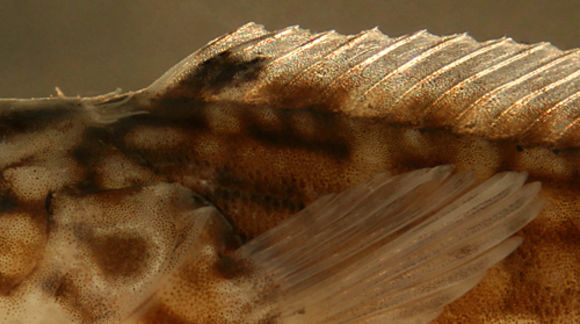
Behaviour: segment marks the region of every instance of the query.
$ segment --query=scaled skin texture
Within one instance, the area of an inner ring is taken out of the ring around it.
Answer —
[[[96,322],[93,310],[101,307],[117,314],[111,318],[146,318],[160,322],[188,322],[187,309],[205,309],[206,321],[215,321],[239,312],[232,292],[245,285],[226,269],[212,266],[226,252],[270,229],[326,194],[340,192],[384,172],[396,174],[449,163],[459,170],[472,170],[481,181],[501,171],[527,171],[530,181],[542,181],[541,194],[547,201],[540,215],[518,234],[525,240],[516,251],[492,269],[472,291],[446,307],[435,323],[530,323],[571,323],[580,321],[580,151],[580,53],[576,50],[563,52],[547,44],[520,45],[507,38],[480,43],[465,35],[441,37],[424,32],[392,39],[373,29],[350,37],[331,32],[316,34],[294,27],[270,33],[260,25],[250,24],[215,40],[175,66],[145,90],[88,98],[0,99],[0,247],[0,297],[5,301],[33,292],[26,305],[42,305],[57,323],[72,309],[77,321]],[[78,260],[78,254],[90,259],[101,279],[90,289],[77,285],[87,278],[68,277],[50,260]],[[153,300],[126,300],[123,290],[101,300],[90,298],[122,283],[137,292],[160,291]],[[206,215],[202,227],[182,221],[193,211]],[[0,312],[17,318],[22,306],[4,302]],[[177,267],[182,276],[154,277],[156,269]],[[48,291],[64,309],[37,300]],[[144,219],[155,219],[157,225],[144,235]],[[27,281],[44,282],[43,291],[27,286]],[[175,264],[163,255],[188,255]],[[184,289],[163,292],[166,281]],[[199,230],[198,240],[188,240],[192,228]],[[45,246],[54,247],[55,255],[46,257]],[[121,245],[126,255],[109,254]],[[212,294],[196,296],[203,286]]]

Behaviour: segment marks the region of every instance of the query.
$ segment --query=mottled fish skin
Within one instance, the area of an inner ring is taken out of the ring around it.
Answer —
[[[51,224],[73,224],[62,229],[69,235],[93,238],[85,229],[101,223],[103,233],[117,233],[108,240],[91,241],[102,250],[120,246],[147,245],[137,237],[118,234],[110,224],[94,215],[94,225],[67,216],[90,205],[85,199],[103,200],[94,213],[100,213],[116,200],[154,201],[180,197],[178,216],[206,203],[187,199],[195,192],[215,206],[226,219],[208,227],[208,232],[239,233],[243,242],[265,232],[327,193],[340,192],[385,171],[394,174],[451,163],[459,170],[472,169],[477,177],[484,180],[496,173],[509,170],[529,172],[529,179],[542,181],[541,195],[549,201],[540,215],[520,233],[525,242],[465,296],[447,307],[436,323],[477,322],[575,322],[580,321],[580,229],[576,226],[580,213],[580,52],[559,50],[549,44],[521,45],[508,38],[479,43],[465,34],[442,37],[423,32],[391,39],[375,29],[349,37],[332,32],[313,34],[296,26],[271,33],[253,23],[215,40],[176,65],[149,87],[136,92],[116,93],[89,98],[0,99],[0,181],[1,243],[7,253],[0,261],[0,298],[16,298],[27,290],[26,282],[44,275],[46,288],[87,322],[98,320],[90,317],[95,301],[76,298],[82,293],[61,274],[36,273],[52,230]],[[131,224],[143,221],[130,215],[147,212],[163,220],[150,204],[122,208],[115,204],[127,232],[132,232]],[[119,268],[143,277],[149,272],[122,262],[132,256],[105,257],[101,269]],[[225,294],[197,297],[194,290],[183,289],[183,296],[202,301],[208,309],[229,303]],[[193,225],[183,225],[155,233],[157,248],[179,246],[168,233],[180,233]],[[153,315],[159,320],[179,322],[175,310],[194,306],[185,304],[159,306]],[[208,264],[219,258],[218,248],[205,250]],[[133,278],[116,273],[109,283]],[[204,276],[190,280],[191,287],[213,282],[197,281]],[[223,276],[223,270],[209,268],[208,275]],[[236,242],[220,242],[204,246],[235,246]],[[118,305],[130,305],[148,302],[120,300]],[[6,302],[0,311],[7,315],[13,311]],[[216,235],[201,235],[206,243],[216,239]],[[119,260],[121,266],[106,266],[110,260]]]

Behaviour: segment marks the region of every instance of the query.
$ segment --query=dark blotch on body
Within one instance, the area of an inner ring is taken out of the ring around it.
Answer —
[[[184,319],[179,316],[167,306],[161,303],[158,303],[153,306],[148,308],[144,315],[142,317],[146,323],[153,323],[176,324],[180,324],[191,323],[185,319]]]
[[[7,212],[12,210],[18,206],[18,202],[7,192],[0,192],[0,213],[3,212]]]
[[[55,123],[70,117],[70,110],[62,107],[53,107],[41,109],[29,109],[16,107],[16,108],[7,112],[0,111],[0,138],[7,137],[20,133],[28,133],[42,130],[50,127],[54,127]]]
[[[129,277],[137,275],[144,270],[148,262],[149,256],[147,243],[141,237],[127,235],[122,237],[118,235],[114,236],[109,236],[95,237],[90,240],[91,251],[94,257],[103,273],[109,277],[115,278],[122,277]]]
[[[246,131],[248,136],[267,145],[283,148],[299,149],[326,155],[335,160],[346,160],[350,155],[351,150],[346,140],[343,139],[340,132],[340,125],[337,114],[329,113],[315,107],[305,107],[298,109],[283,109],[275,111],[282,126],[276,129],[266,128],[259,124],[251,113],[252,109],[246,109],[247,113],[242,115],[243,127]],[[305,112],[314,121],[313,132],[316,136],[304,136],[295,128],[296,124],[292,122],[292,116]]]
[[[226,279],[231,279],[238,278],[244,276],[250,275],[252,272],[252,267],[248,262],[229,255],[221,255],[219,260],[216,262],[215,267],[216,272],[222,277]]]
[[[97,265],[104,275],[110,279],[119,279],[133,277],[137,276],[146,270],[150,257],[147,242],[141,237],[130,233],[126,233],[110,235],[94,235],[91,229],[81,225],[75,229],[75,235],[86,245]]]
[[[22,283],[23,278],[15,278],[8,276],[4,275],[0,273],[0,296],[10,296],[11,292],[16,288]]]

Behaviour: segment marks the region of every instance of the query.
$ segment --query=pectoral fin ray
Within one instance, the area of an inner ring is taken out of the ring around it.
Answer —
[[[480,184],[468,173],[456,173],[447,165],[396,176],[380,175],[367,182],[338,194],[323,197],[289,220],[256,238],[236,251],[236,257],[251,263],[256,270],[257,287],[266,287],[265,300],[256,304],[253,315],[256,319],[269,314],[284,323],[334,323],[367,322],[420,323],[428,321],[441,312],[444,306],[460,297],[477,284],[489,268],[498,263],[518,247],[523,239],[512,236],[540,212],[542,204],[536,197],[540,189],[539,183],[525,184],[526,174],[511,172],[500,173]]]

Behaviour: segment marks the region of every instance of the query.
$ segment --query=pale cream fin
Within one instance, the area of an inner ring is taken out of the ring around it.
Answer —
[[[456,173],[447,165],[429,169],[423,169],[397,176],[380,175],[367,182],[338,194],[329,195],[319,199],[294,217],[251,241],[236,252],[236,256],[249,262],[256,271],[255,276],[261,302],[255,303],[252,319],[268,317],[283,323],[363,322],[424,323],[436,318],[444,306],[460,297],[478,283],[488,269],[511,253],[521,242],[520,238],[509,238],[534,218],[541,211],[542,201],[536,198],[540,189],[539,183],[524,184],[527,174],[512,172],[500,173],[478,185],[468,172]]]

